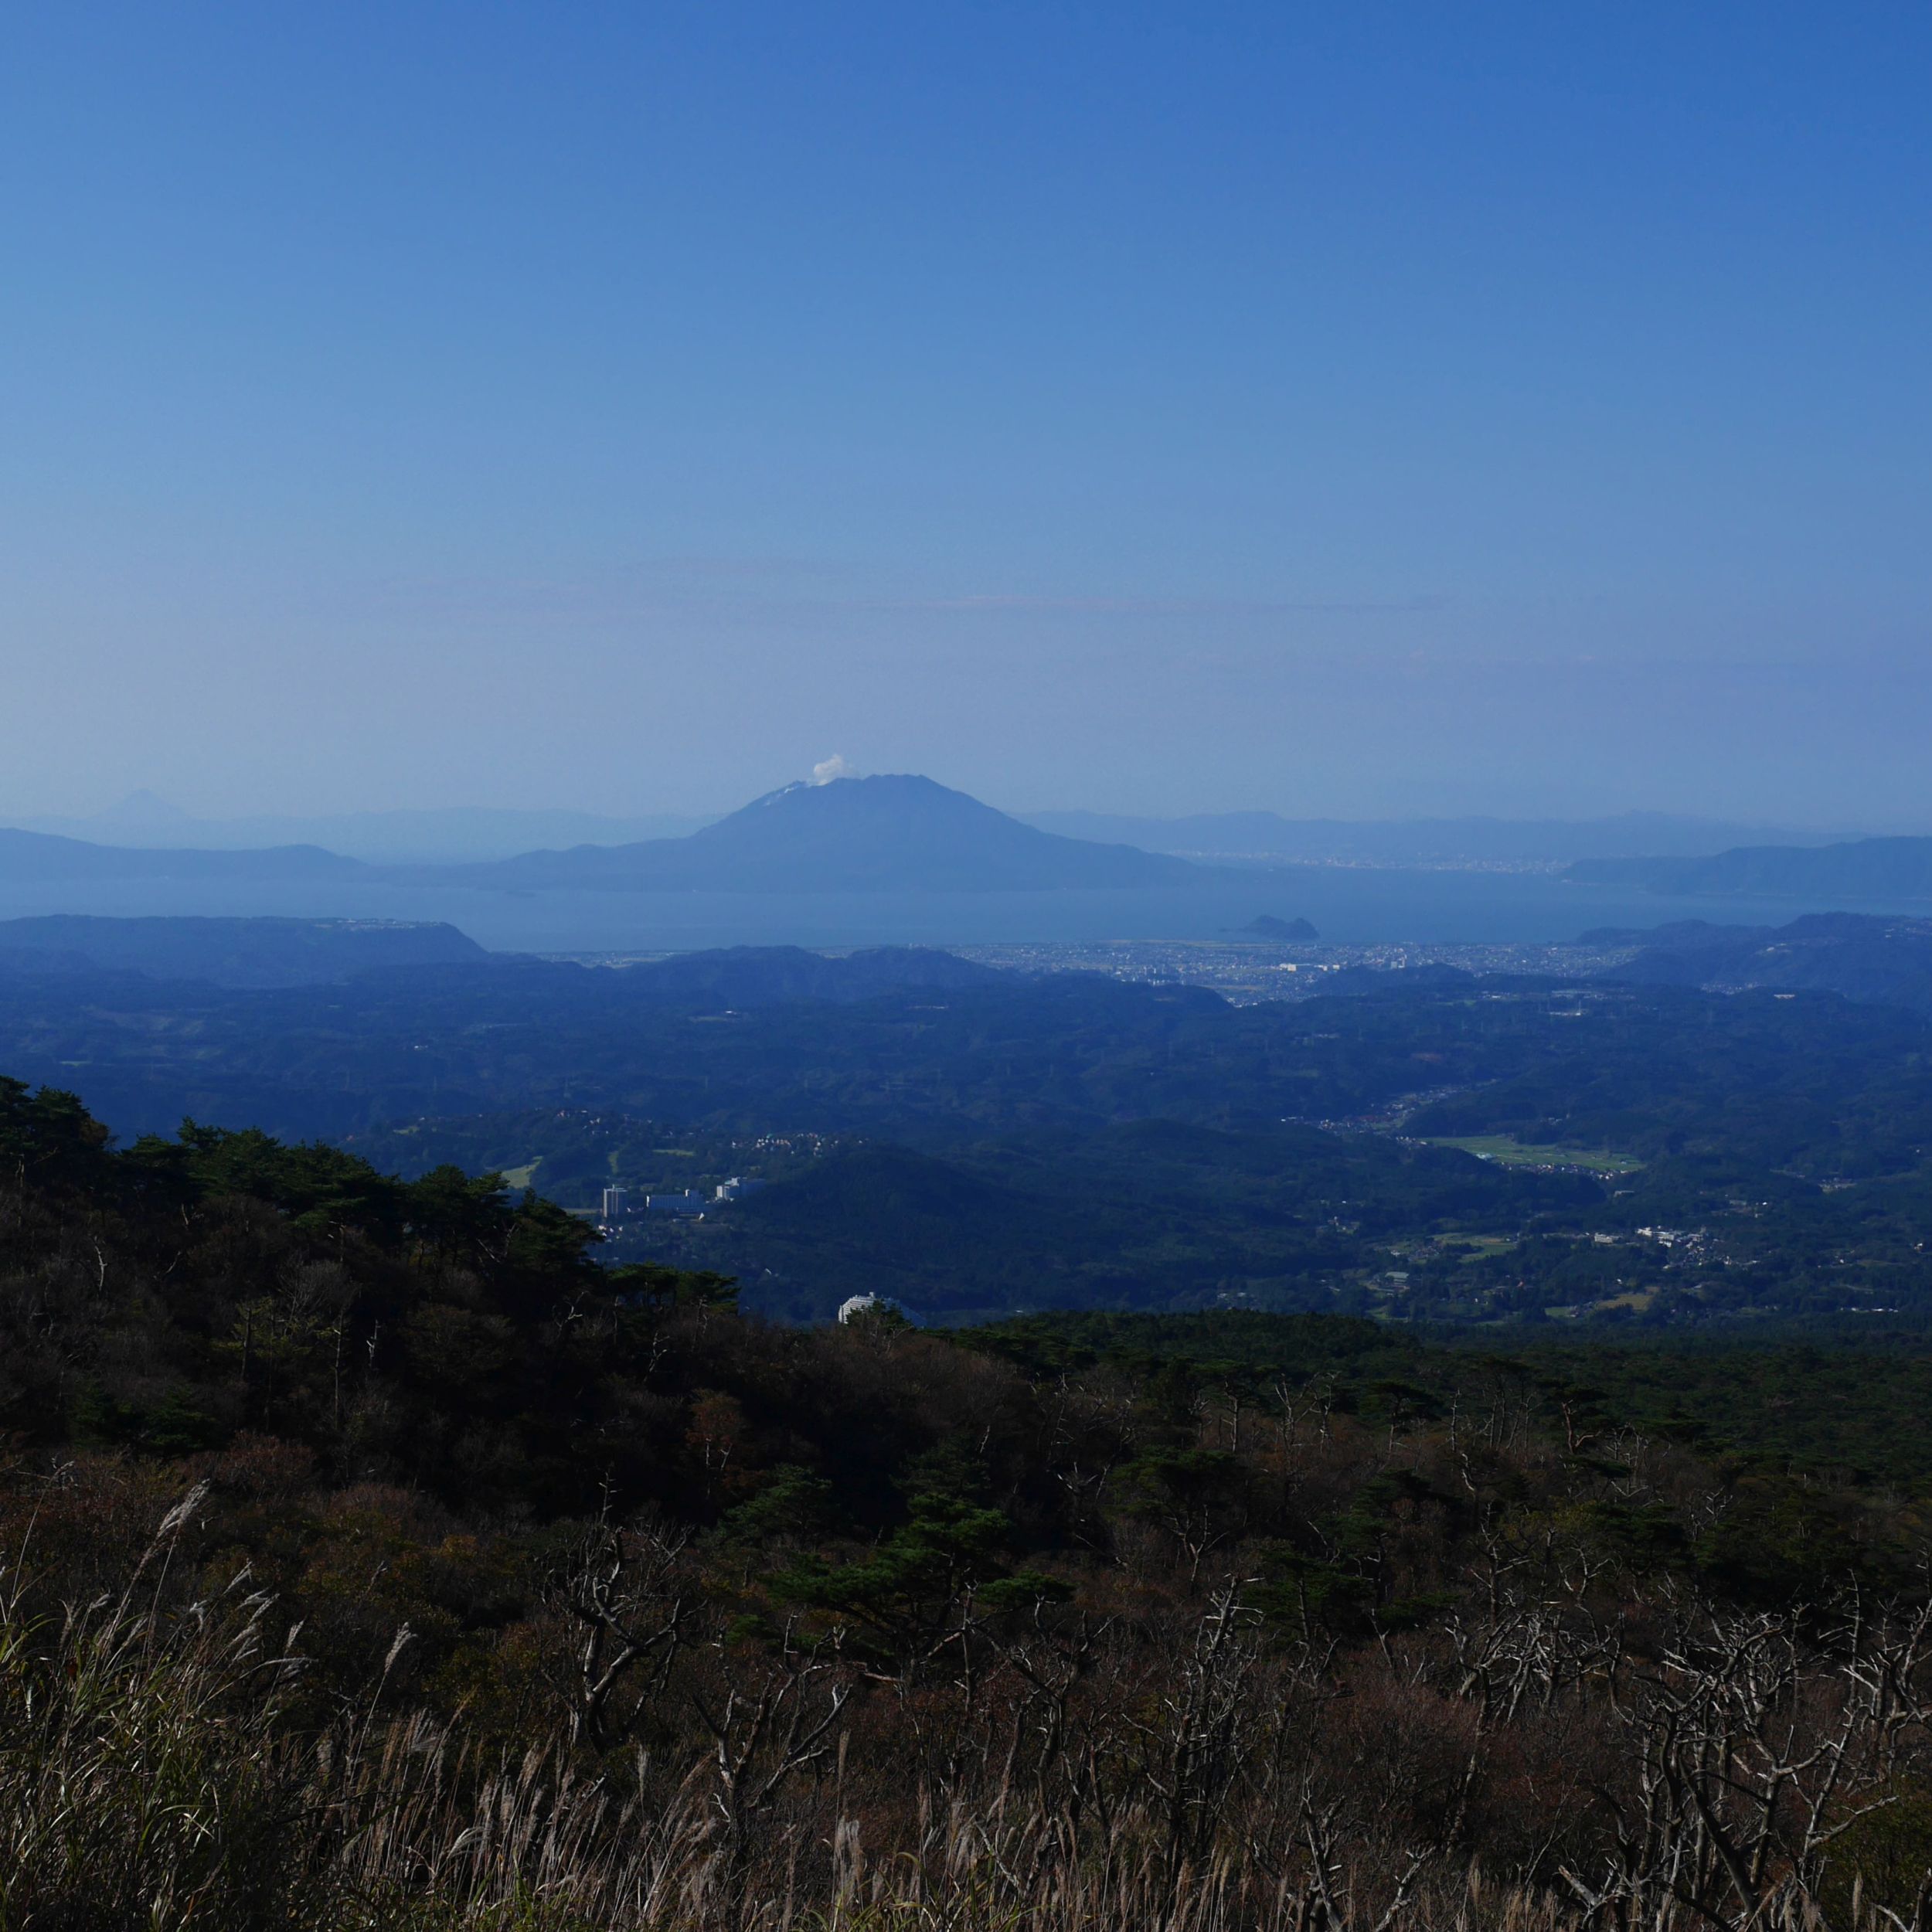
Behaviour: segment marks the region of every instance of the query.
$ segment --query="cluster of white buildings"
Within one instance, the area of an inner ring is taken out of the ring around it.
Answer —
[[[765,1187],[766,1181],[740,1175],[717,1184],[709,1196],[697,1189],[675,1193],[646,1193],[641,1198],[643,1212],[702,1216],[711,1206],[740,1199]],[[632,1211],[631,1190],[614,1183],[603,1189],[599,1218],[607,1223],[619,1221]]]

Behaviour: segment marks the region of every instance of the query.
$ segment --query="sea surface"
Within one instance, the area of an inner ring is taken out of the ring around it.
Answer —
[[[753,894],[717,892],[512,892],[368,884],[160,881],[0,884],[0,918],[59,912],[120,916],[172,914],[374,918],[448,921],[490,950],[543,953],[674,951],[740,944],[796,944],[811,947],[1209,940],[1229,937],[1260,913],[1309,919],[1325,942],[1339,944],[1563,943],[1599,927],[1645,928],[1688,917],[1743,924],[1780,924],[1804,911],[1932,912],[1927,904],[1691,898],[1570,884],[1549,873],[1307,866],[1256,872],[1185,889],[956,893]]]

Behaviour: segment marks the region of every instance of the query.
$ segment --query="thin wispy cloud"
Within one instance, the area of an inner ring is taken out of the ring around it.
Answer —
[[[509,577],[389,578],[363,583],[330,599],[375,614],[488,620],[600,623],[695,609],[794,612],[801,614],[1213,618],[1294,615],[1408,615],[1439,611],[1447,600],[1434,594],[1383,598],[1262,598],[1187,594],[988,592],[951,595],[815,594],[802,580],[830,574],[834,567],[787,559],[682,559],[604,576],[568,578]]]
[[[1177,597],[988,593],[947,597],[903,599],[868,607],[939,613],[1024,613],[1134,616],[1259,615],[1301,614],[1412,614],[1441,609],[1444,600],[1434,595],[1388,599],[1260,599],[1192,596]]]

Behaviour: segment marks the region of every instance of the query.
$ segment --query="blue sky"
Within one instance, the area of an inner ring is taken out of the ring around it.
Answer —
[[[721,810],[840,752],[858,769],[920,769],[1015,808],[1577,814],[1644,807],[1927,830],[1932,304],[1932,15],[1920,6],[896,5],[128,6],[77,4],[16,18],[0,83],[0,696],[9,728],[0,811],[86,810],[142,785],[204,812],[469,803]]]

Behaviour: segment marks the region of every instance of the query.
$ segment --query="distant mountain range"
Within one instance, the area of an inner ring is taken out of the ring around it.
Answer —
[[[420,875],[423,883],[474,884],[527,889],[551,888],[739,891],[769,893],[887,890],[937,892],[1128,888],[1189,884],[1207,876],[1188,862],[1119,845],[1098,844],[1044,832],[923,776],[883,775],[789,785],[685,838],[528,853],[495,865],[447,869]]]
[[[1295,820],[1268,811],[1202,815],[1170,818],[1120,816],[1079,811],[1025,815],[1026,823],[1074,838],[1124,842],[1150,851],[1208,860],[1419,866],[1468,864],[1560,864],[1581,859],[1638,854],[1707,855],[1747,838],[1775,838],[1797,845],[1826,842],[1839,834],[1805,833],[1659,814],[1634,813],[1589,821],[1518,821],[1482,817],[1354,822],[1330,819]]]
[[[348,879],[371,876],[371,869],[360,862],[311,845],[296,845],[240,851],[180,848],[142,849],[97,845],[59,835],[0,828],[0,880],[21,882],[162,879],[274,880]]]
[[[923,777],[896,774],[788,785],[683,837],[529,851],[505,859],[457,865],[377,865],[308,845],[230,850],[175,845],[102,845],[43,832],[0,829],[0,880],[19,882],[165,879],[383,883],[532,891],[549,889],[780,893],[893,891],[968,892],[1181,886],[1207,878],[1204,870],[1177,858],[1045,832]]]
[[[1866,838],[1809,848],[1790,845],[1740,846],[1704,858],[1665,856],[1587,859],[1569,867],[1564,876],[1584,885],[1641,887],[1662,893],[1713,896],[1726,895],[1874,901],[1932,899],[1932,837],[1888,837]]]
[[[1594,858],[1707,855],[1749,842],[1808,847],[1845,837],[1662,814],[1633,813],[1594,820],[1511,820],[1483,816],[1370,821],[1291,818],[1265,811],[1162,818],[1070,811],[1012,815],[1022,824],[1063,837],[1208,861],[1398,865],[1558,864]],[[373,865],[440,866],[499,862],[536,851],[563,851],[584,845],[614,847],[681,838],[718,821],[704,815],[607,815],[574,811],[467,808],[200,819],[145,790],[91,817],[38,817],[15,821],[16,828],[122,849],[244,851],[308,845]]]
[[[1023,821],[924,777],[900,774],[789,785],[683,835],[609,842],[602,836],[464,862],[414,862],[403,855],[434,818],[448,842],[502,840],[538,822],[608,835],[625,822],[571,815],[466,813],[355,815],[332,823],[355,828],[366,855],[392,838],[395,857],[383,861],[311,843],[209,845],[212,830],[140,794],[111,815],[131,842],[104,844],[45,830],[0,829],[0,881],[17,883],[167,879],[470,887],[524,892],[550,889],[782,893],[996,892],[1180,887],[1230,879],[1231,864],[1570,865],[1567,876],[1585,883],[1648,886],[1660,891],[1788,893],[1818,899],[1932,896],[1932,838],[1870,839],[1810,849],[1801,844],[1735,849],[1713,858],[1684,855],[1736,829],[1695,820],[1640,815],[1585,823],[1464,819],[1353,825],[1249,813],[1165,821],[1067,813]],[[330,822],[260,820],[260,827]],[[1649,849],[1642,859],[1608,855]]]
[[[264,815],[226,819],[199,819],[144,790],[94,817],[38,817],[16,821],[19,829],[124,848],[249,850],[310,844],[375,865],[485,862],[538,849],[589,843],[610,845],[683,835],[712,821],[709,816],[665,814],[624,817],[562,810],[536,811],[469,808],[355,812],[318,815]]]

